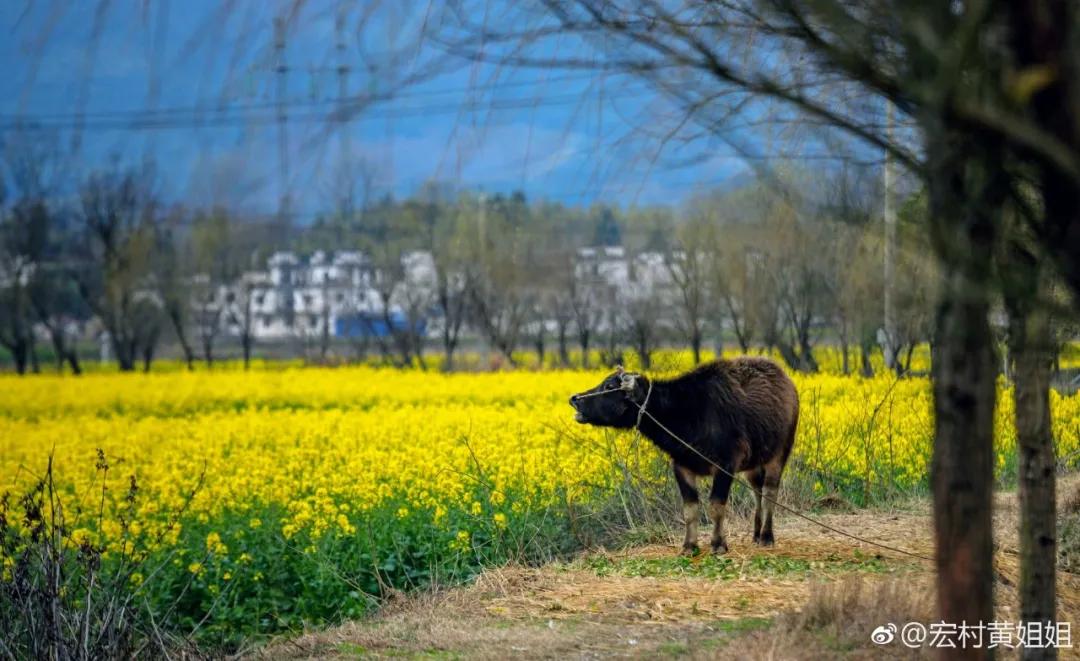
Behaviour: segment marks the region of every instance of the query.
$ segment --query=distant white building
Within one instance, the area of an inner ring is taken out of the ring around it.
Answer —
[[[585,286],[601,286],[611,288],[621,296],[626,294],[655,296],[663,293],[673,286],[670,269],[663,253],[648,250],[629,257],[623,247],[589,247],[579,249],[575,266],[575,278]]]
[[[326,328],[331,336],[387,332],[382,301],[375,287],[381,277],[364,254],[357,251],[343,251],[331,254],[319,251],[305,258],[283,250],[268,258],[266,271],[246,271],[237,282],[221,286],[204,300],[196,299],[192,304],[197,308],[221,309],[220,324],[229,335],[239,335],[247,323],[251,323],[251,332],[257,340],[280,340],[299,337],[321,336]],[[401,256],[407,278],[402,286],[418,287],[434,281],[434,264],[430,253],[415,251]],[[393,320],[401,317],[392,300],[389,317]]]
[[[266,270],[245,272],[237,281],[208,292],[206,278],[197,276],[193,304],[199,315],[220,319],[222,330],[232,336],[240,335],[248,323],[257,341],[320,337],[326,332],[333,337],[379,336],[388,333],[395,324],[415,323],[419,304],[423,327],[430,333],[441,327],[433,306],[437,273],[434,258],[430,251],[405,251],[400,258],[401,269],[392,276],[377,269],[370,258],[360,251],[316,252],[305,257],[289,251],[276,252],[267,259]],[[659,301],[668,300],[673,290],[671,271],[662,252],[643,252],[630,256],[623,247],[582,247],[575,256],[574,278],[599,308],[615,311],[624,302],[654,297]],[[388,277],[397,278],[388,301],[383,300]],[[206,314],[220,309],[221,315]]]

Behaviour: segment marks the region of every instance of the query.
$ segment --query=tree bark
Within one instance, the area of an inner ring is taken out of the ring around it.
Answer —
[[[940,616],[947,622],[989,622],[993,617],[991,512],[992,502],[994,379],[996,371],[992,350],[992,338],[987,317],[990,308],[985,300],[969,296],[973,283],[947,266],[947,279],[937,321],[940,342],[933,366],[934,379],[935,433],[932,468]]]
[[[1009,351],[1013,360],[1014,395],[1018,452],[1018,489],[1020,512],[1020,619],[1025,622],[1052,622],[1056,620],[1056,512],[1055,457],[1049,405],[1050,374],[1054,353],[1049,315],[1041,303],[1041,294],[1046,291],[1034,256],[1013,260],[1009,271],[1017,276],[1006,291],[1006,303],[1009,313]],[[1021,659],[1052,659],[1057,657],[1055,648],[1025,648],[1021,650]]]
[[[934,511],[939,617],[950,624],[988,622],[994,619],[992,541],[993,423],[997,373],[992,330],[989,321],[993,247],[1001,209],[1001,191],[1007,189],[998,166],[1003,156],[990,138],[961,136],[942,122],[927,132],[931,236],[942,268],[942,290],[936,316],[936,351],[932,366],[935,421],[935,438],[931,471]],[[948,650],[950,658],[990,658],[989,649]]]

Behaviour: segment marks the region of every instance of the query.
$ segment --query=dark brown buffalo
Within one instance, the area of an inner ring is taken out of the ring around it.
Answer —
[[[697,477],[713,476],[709,513],[714,525],[711,544],[714,553],[725,553],[728,548],[723,533],[723,520],[733,475],[744,471],[757,496],[754,529],[754,542],[766,546],[774,544],[772,517],[781,477],[795,439],[799,411],[798,394],[791,380],[777,364],[765,358],[744,357],[707,363],[673,379],[652,380],[641,374],[626,372],[620,367],[596,387],[569,398],[579,423],[630,430],[640,423],[640,432],[672,458],[675,477],[683,499],[686,530],[683,553],[696,554],[700,511]],[[650,415],[640,415],[642,404]],[[661,424],[679,438],[661,429]]]

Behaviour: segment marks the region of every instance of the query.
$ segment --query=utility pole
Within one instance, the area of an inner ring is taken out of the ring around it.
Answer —
[[[288,154],[287,127],[288,117],[286,107],[287,85],[287,67],[285,57],[286,23],[284,17],[279,15],[274,18],[274,40],[276,84],[276,116],[278,125],[279,179],[280,191],[278,211],[279,230],[286,234],[290,224],[289,161]]]
[[[890,152],[886,151],[883,171],[884,185],[884,271],[884,343],[883,350],[886,367],[895,369],[897,364],[896,347],[897,334],[896,325],[894,292],[895,282],[895,264],[897,244],[897,221],[895,203],[895,162]],[[894,107],[891,101],[886,100],[886,123],[887,141],[892,144],[894,129]]]
[[[346,38],[346,22],[349,3],[339,1],[335,22],[336,48],[338,63],[336,71],[338,79],[338,95],[336,115],[339,142],[338,175],[339,179],[336,185],[341,186],[341,205],[338,211],[341,215],[338,226],[339,232],[344,225],[353,226],[355,210],[355,186],[347,109],[349,64],[347,59]]]
[[[338,7],[335,24],[336,40],[336,47],[338,62],[337,72],[338,76],[338,119],[340,126],[340,157],[342,166],[346,168],[347,175],[351,175],[351,169],[348,165],[351,157],[350,140],[346,110],[346,100],[348,96],[348,77],[350,69],[347,59],[345,32],[347,13],[347,3],[340,3]]]

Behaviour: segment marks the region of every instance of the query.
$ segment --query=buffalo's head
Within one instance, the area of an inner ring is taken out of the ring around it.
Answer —
[[[647,396],[648,382],[647,378],[639,374],[627,372],[619,365],[614,372],[605,378],[598,386],[570,397],[570,404],[576,411],[575,420],[580,423],[606,427],[631,428],[637,424],[640,407]]]

